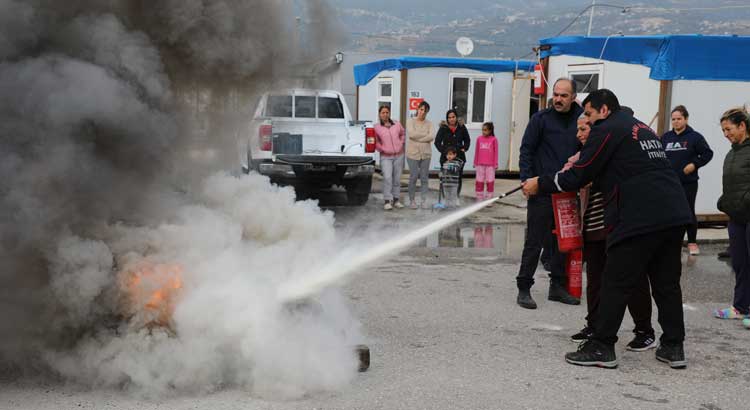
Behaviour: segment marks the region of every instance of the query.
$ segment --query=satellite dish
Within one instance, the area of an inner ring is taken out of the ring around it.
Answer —
[[[461,56],[465,57],[469,55],[473,52],[474,46],[473,42],[470,38],[466,37],[460,37],[456,42],[456,49]]]

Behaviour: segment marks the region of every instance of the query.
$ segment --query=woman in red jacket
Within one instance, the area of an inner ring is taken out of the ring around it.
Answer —
[[[390,114],[390,108],[382,105],[379,109],[379,122],[375,124],[376,140],[376,149],[380,154],[380,164],[383,177],[383,194],[385,202],[384,207],[385,210],[400,209],[405,206],[399,201],[400,193],[400,181],[405,159],[404,151],[405,143],[405,130],[400,123],[391,119]]]

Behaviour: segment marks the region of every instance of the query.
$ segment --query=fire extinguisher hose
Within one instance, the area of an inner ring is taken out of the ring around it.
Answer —
[[[519,186],[500,195],[498,198],[504,198],[522,189],[522,187],[524,186],[520,185]]]

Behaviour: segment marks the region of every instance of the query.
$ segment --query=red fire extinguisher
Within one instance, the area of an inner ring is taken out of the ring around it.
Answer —
[[[371,127],[367,127],[365,130],[365,153],[374,153],[376,149],[376,134],[375,129]]]
[[[567,290],[574,297],[580,298],[582,293],[582,273],[583,269],[582,253],[583,239],[581,229],[581,221],[579,214],[576,192],[564,192],[562,193],[552,194],[552,200],[555,223],[555,230],[553,231],[557,237],[559,250],[564,253],[567,253],[566,270],[568,279]]]
[[[541,64],[536,64],[534,68],[534,95],[540,95],[545,93],[545,85],[544,81],[542,68]]]
[[[552,194],[552,201],[555,224],[555,228],[554,232],[557,237],[559,250],[564,253],[583,247],[583,239],[581,231],[581,221],[578,208],[577,197],[575,192],[563,192],[561,193]]]
[[[567,290],[570,295],[577,298],[581,298],[582,292],[583,259],[582,251],[580,248],[567,253],[566,267],[566,271],[568,279],[567,284]]]

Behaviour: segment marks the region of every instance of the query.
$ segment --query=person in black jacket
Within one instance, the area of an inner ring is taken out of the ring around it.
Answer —
[[[436,135],[434,145],[440,153],[440,162],[441,168],[446,159],[446,150],[450,147],[456,148],[457,153],[457,157],[461,162],[465,164],[466,160],[465,152],[469,149],[471,141],[467,128],[463,124],[459,123],[456,111],[452,108],[446,112],[446,121],[441,123]],[[460,195],[462,184],[463,166],[459,173],[458,195]]]
[[[671,115],[672,129],[664,134],[661,138],[667,156],[674,170],[678,174],[693,214],[694,220],[687,229],[689,255],[699,255],[699,249],[697,242],[697,222],[695,218],[695,204],[698,188],[698,169],[706,165],[713,157],[713,152],[703,136],[688,125],[689,114],[685,106],[679,105],[672,110]]]
[[[577,119],[584,110],[575,102],[576,94],[574,81],[563,78],[557,80],[553,87],[552,107],[536,113],[532,116],[526,129],[521,143],[519,161],[521,181],[525,181],[530,178],[556,172],[561,169],[568,159],[578,151],[580,144],[576,137],[577,129]],[[543,247],[549,254],[550,280],[548,299],[566,304],[579,305],[581,300],[570,295],[566,290],[565,255],[559,252],[556,238],[552,232],[555,224],[551,198],[549,195],[538,195],[528,199],[527,212],[527,226],[520,268],[516,280],[518,289],[517,304],[523,308],[536,309],[537,305],[531,296],[530,290],[534,282],[534,275],[539,262],[540,253]]]
[[[607,258],[600,297],[599,316],[593,336],[579,347],[578,351],[566,354],[564,359],[571,364],[612,368],[618,366],[614,348],[627,303],[635,288],[645,275],[649,277],[659,312],[658,319],[663,331],[656,354],[657,359],[667,363],[673,368],[684,368],[686,364],[683,347],[685,333],[680,282],[682,238],[686,227],[692,220],[690,209],[678,178],[672,169],[660,140],[648,126],[622,111],[616,96],[608,89],[593,91],[584,101],[585,114],[593,125],[587,142],[583,147],[579,160],[566,171],[527,180],[524,184],[524,192],[528,195],[577,190],[595,180],[605,197],[605,225],[607,232]]]
[[[715,310],[714,316],[721,319],[742,319],[745,327],[750,328],[750,172],[750,116],[744,107],[730,109],[721,116],[720,123],[725,136],[732,144],[731,149],[725,158],[723,166],[722,185],[722,194],[718,201],[717,206],[719,210],[727,214],[730,218],[728,228],[729,232],[731,264],[735,274],[734,298],[731,307]]]

